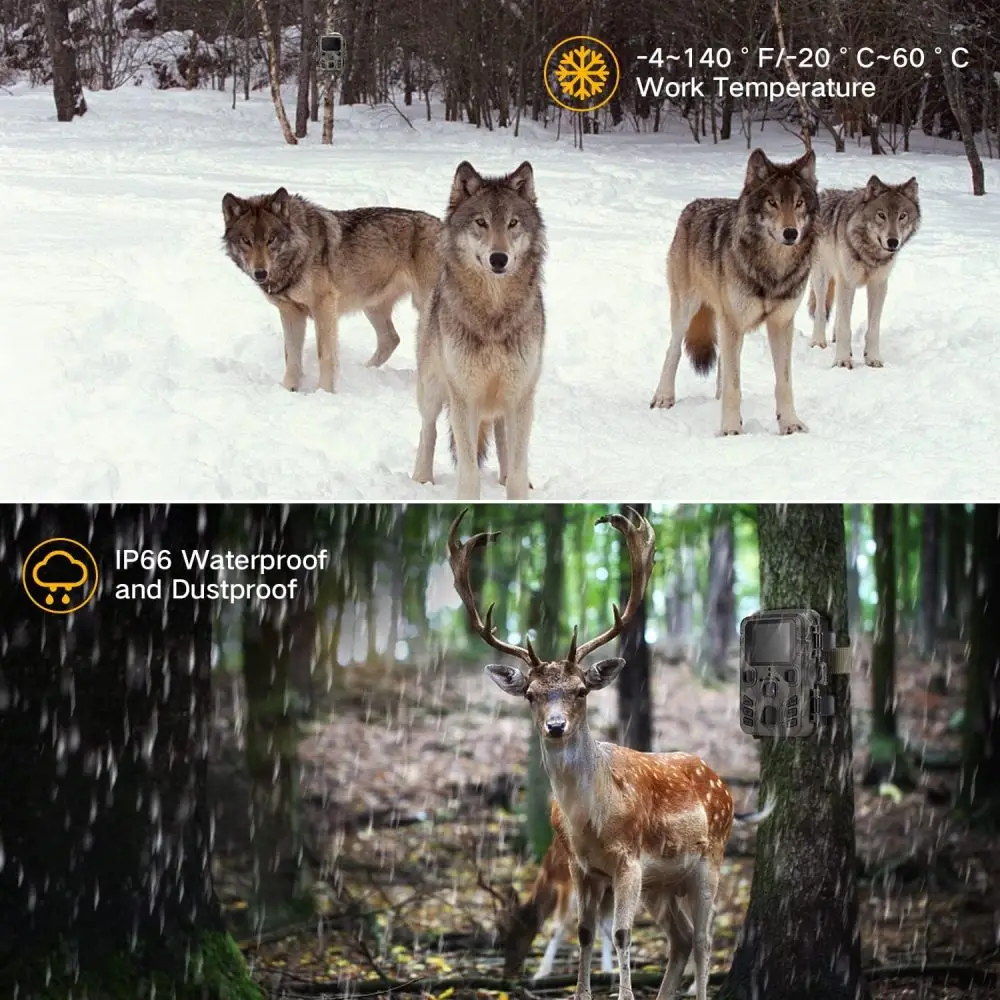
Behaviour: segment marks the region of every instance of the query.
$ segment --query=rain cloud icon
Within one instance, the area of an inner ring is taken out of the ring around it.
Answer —
[[[45,604],[51,607],[59,590],[64,590],[60,600],[64,606],[70,603],[69,591],[84,586],[89,578],[88,566],[64,549],[57,549],[45,555],[32,570],[32,580],[40,587],[49,591],[45,598]]]

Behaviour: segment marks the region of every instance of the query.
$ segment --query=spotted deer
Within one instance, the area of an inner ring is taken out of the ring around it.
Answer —
[[[562,819],[557,803],[552,804],[552,822],[556,834],[544,857],[528,898],[521,902],[512,886],[507,886],[504,894],[498,894],[501,905],[497,919],[497,931],[504,957],[504,977],[509,980],[520,976],[526,959],[536,937],[550,916],[555,918],[555,929],[547,944],[541,962],[531,978],[536,981],[550,975],[560,945],[577,919],[577,901],[570,869],[570,852],[562,827]],[[608,973],[612,972],[611,934],[612,894],[607,892],[601,905],[598,922],[598,935],[601,940],[601,971]]]
[[[591,962],[597,907],[609,887],[613,895],[613,939],[620,971],[618,1000],[631,1000],[630,934],[640,901],[669,937],[669,958],[656,1000],[670,1000],[677,992],[685,965],[694,950],[696,1000],[706,1000],[714,904],[725,846],[735,819],[733,798],[722,779],[701,759],[689,753],[646,753],[594,739],[587,723],[586,700],[590,692],[610,686],[625,666],[624,658],[609,658],[585,666],[584,658],[620,635],[633,619],[643,599],[653,565],[655,536],[649,521],[632,511],[630,516],[609,513],[596,522],[610,524],[621,533],[630,557],[630,589],[623,613],[613,604],[613,624],[594,638],[578,644],[576,627],[565,659],[541,661],[528,638],[522,647],[497,638],[490,605],[483,621],[470,586],[470,559],[475,550],[492,542],[499,533],[479,533],[460,545],[457,534],[464,512],[452,524],[447,541],[456,590],[467,611],[472,629],[490,646],[525,663],[527,672],[514,665],[487,665],[486,672],[505,693],[526,699],[541,740],[543,762],[562,816],[569,850],[571,875],[579,905],[578,937],[580,945],[576,1000],[591,1000]],[[772,810],[740,815],[740,822],[760,823]]]

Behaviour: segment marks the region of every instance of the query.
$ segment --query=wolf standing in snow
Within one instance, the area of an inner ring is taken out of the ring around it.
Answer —
[[[864,188],[853,190],[824,190],[820,196],[822,231],[813,267],[808,311],[814,320],[812,346],[826,348],[826,324],[834,299],[837,303],[833,337],[836,343],[835,366],[852,368],[850,320],[855,293],[859,287],[866,286],[868,318],[864,352],[865,365],[882,368],[879,343],[881,315],[887,292],[889,278],[899,252],[918,230],[921,218],[916,177],[898,185],[887,185],[873,174]]]
[[[273,193],[243,199],[227,192],[222,203],[225,226],[223,245],[228,256],[244,271],[279,310],[284,334],[285,373],[281,385],[293,391],[299,387],[307,317],[315,321],[320,388],[333,393],[338,371],[337,326],[341,316],[363,310],[377,333],[377,347],[367,365],[384,365],[400,341],[392,320],[393,305],[409,292],[418,311],[425,305],[438,274],[436,242],[442,227],[440,220],[427,213],[398,208],[376,207],[339,211],[325,209],[282,188]]]
[[[667,276],[670,293],[671,338],[651,408],[668,408],[674,405],[676,371],[684,345],[696,371],[706,374],[716,361],[716,341],[721,353],[716,395],[721,397],[721,435],[734,435],[742,431],[740,359],[744,334],[766,323],[775,376],[776,413],[780,433],[787,434],[807,430],[795,411],[790,373],[794,317],[804,294],[813,257],[819,212],[814,154],[811,150],[790,164],[775,164],[758,148],[749,157],[743,190],[737,199],[699,199],[688,204],[680,216],[668,255]]]
[[[485,457],[491,425],[496,445],[500,483],[506,485],[507,500],[525,500],[529,494],[528,453],[536,387],[541,370],[545,323],[542,295],[542,268],[546,250],[545,228],[537,206],[532,167],[527,161],[505,177],[484,178],[467,162],[461,162],[455,173],[441,241],[441,272],[427,308],[421,315],[417,345],[418,402],[422,424],[413,478],[420,483],[432,482],[437,417],[447,407],[457,471],[457,497],[466,502],[480,499],[480,465]]]

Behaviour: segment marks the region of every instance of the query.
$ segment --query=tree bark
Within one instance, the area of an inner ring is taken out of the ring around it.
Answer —
[[[910,507],[905,503],[896,506],[898,527],[896,534],[897,542],[896,549],[898,573],[898,595],[897,606],[899,611],[901,628],[908,640],[911,635],[913,612],[911,549],[912,539],[910,520]]]
[[[775,1000],[856,1000],[870,996],[862,975],[855,872],[854,801],[849,677],[835,674],[831,689],[836,701],[836,717],[822,723],[819,734],[804,739],[762,742],[760,791],[764,801],[776,801],[775,814],[760,827],[749,908],[729,971],[716,1000],[765,998]],[[843,508],[838,505],[797,505],[785,507],[759,507],[761,602],[763,609],[809,607],[827,614],[840,644],[848,642],[846,595],[846,551]]]
[[[895,708],[896,610],[896,568],[894,554],[893,505],[875,504],[873,508],[873,532],[875,544],[874,569],[877,600],[872,652],[872,730],[869,743],[869,755],[864,781],[865,785],[876,785],[889,781],[900,787],[911,788],[914,783],[898,737]]]
[[[53,71],[53,89],[58,121],[67,122],[86,113],[87,107],[80,79],[69,20],[69,0],[45,0],[44,9],[46,31]]]
[[[315,0],[302,0],[300,60],[299,64],[295,132],[296,138],[303,138],[307,135],[310,116],[310,91],[316,44],[316,21]]]
[[[976,504],[973,515],[973,560],[975,585],[973,589],[963,745],[963,758],[958,805],[965,814],[988,825],[1000,823],[1000,629],[996,626],[1000,616],[1000,504]]]
[[[863,624],[860,594],[860,575],[858,566],[862,537],[862,509],[860,504],[851,504],[849,508],[850,526],[850,536],[848,540],[847,590],[848,615],[849,628],[853,636],[859,636],[863,629]]]
[[[929,659],[934,656],[936,649],[939,614],[940,592],[940,506],[933,504],[925,504],[922,510],[920,583],[921,587],[920,632],[920,651],[923,658]]]
[[[251,600],[245,605],[243,628],[243,667],[247,704],[246,754],[251,779],[254,864],[254,921],[256,930],[311,913],[311,902],[306,895],[313,875],[304,855],[298,752],[301,724],[312,713],[313,671],[317,660],[316,575],[277,570],[268,573],[268,583],[299,582],[295,594],[287,600]],[[248,534],[251,554],[307,553],[316,545],[316,509],[309,504],[290,507],[270,506],[252,508]]]
[[[651,751],[653,738],[650,681],[650,651],[646,639],[647,611],[647,598],[645,594],[633,621],[623,633],[619,642],[619,654],[627,661],[618,681],[619,714],[618,731],[618,742],[639,751]],[[631,584],[630,566],[627,549],[622,545],[619,607],[624,608],[627,602]],[[621,505],[621,513],[627,517],[630,507],[645,517],[648,513],[648,504]]]
[[[174,579],[198,585],[214,582],[214,572],[185,569],[179,552],[215,546],[219,521],[218,509],[183,505],[87,508],[70,506],[0,507],[0,671],[0,760],[4,761],[0,803],[0,994],[10,996],[69,995],[119,995],[125,968],[129,975],[154,975],[164,995],[196,980],[199,954],[206,957],[205,977],[247,982],[245,965],[226,934],[212,880],[210,811],[207,799],[207,759],[214,602],[205,598],[170,599]],[[93,600],[71,615],[49,615],[28,602],[20,581],[21,567],[34,545],[48,538],[71,538],[85,544],[97,562],[99,585]],[[173,565],[167,569],[116,568],[115,549],[145,545],[173,552]],[[120,596],[119,587],[161,581],[165,597]],[[53,984],[32,981],[36,974],[45,979],[50,965]]]
[[[297,139],[293,133],[285,110],[281,93],[281,83],[279,54],[267,7],[265,0],[254,0],[261,19],[261,28],[264,39],[271,96],[276,115],[285,141],[289,144],[297,144]]]
[[[731,509],[721,508],[718,522],[713,528],[710,546],[708,574],[708,593],[705,608],[703,636],[700,648],[700,666],[702,671],[719,680],[727,679],[728,672],[728,657],[734,634],[735,598],[734,594],[735,574],[735,540]]]
[[[960,638],[964,633],[964,623],[967,602],[965,593],[967,578],[966,510],[963,504],[942,504],[942,517],[945,534],[946,559],[945,564],[945,588],[943,614],[943,629],[949,637]]]

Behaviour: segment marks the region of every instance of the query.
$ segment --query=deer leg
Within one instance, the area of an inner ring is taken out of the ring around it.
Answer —
[[[576,1000],[591,1000],[591,969],[594,933],[598,907],[604,891],[604,886],[594,879],[586,876],[581,872],[574,872],[574,879],[576,894],[579,901],[579,913],[578,936],[580,948],[576,994]]]
[[[556,955],[572,919],[572,914],[568,914],[559,922],[553,935],[547,945],[538,969],[534,974],[532,978],[536,980],[546,977],[551,973]]]
[[[672,1000],[678,990],[683,973],[691,955],[693,944],[693,928],[690,920],[674,896],[667,896],[657,918],[668,935],[669,953],[667,967],[657,995],[657,1000]]]
[[[619,968],[619,985],[618,1000],[632,1000],[630,957],[630,945],[631,931],[641,894],[642,873],[640,863],[636,860],[623,865],[616,873],[613,880],[614,902],[613,933]]]
[[[706,860],[702,860],[695,871],[693,888],[689,895],[691,902],[693,930],[693,944],[695,964],[695,992],[697,1000],[706,1000],[707,994],[708,973],[711,954],[712,926],[715,894],[718,886],[718,871]]]

